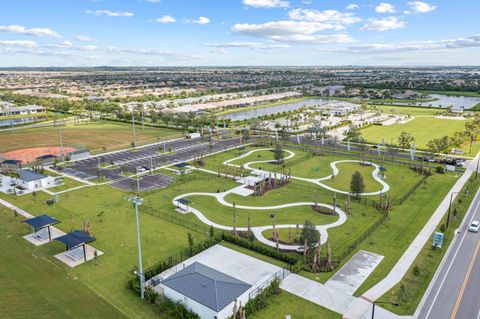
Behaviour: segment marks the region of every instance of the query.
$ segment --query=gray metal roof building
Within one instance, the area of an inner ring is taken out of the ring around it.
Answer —
[[[206,307],[218,312],[225,308],[253,286],[244,282],[197,262],[195,262],[173,275],[163,280],[162,284],[193,300]]]
[[[39,180],[48,177],[48,175],[38,173],[29,169],[22,169],[18,171],[18,172],[20,179],[24,181],[29,182]]]

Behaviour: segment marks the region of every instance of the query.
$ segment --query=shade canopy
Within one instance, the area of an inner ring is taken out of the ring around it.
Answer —
[[[187,166],[189,166],[189,164],[184,162],[180,163],[173,165],[174,167],[179,168],[183,168]]]
[[[59,223],[59,221],[45,214],[43,215],[37,216],[23,221],[31,226],[36,230],[53,225]]]
[[[87,244],[94,241],[96,239],[95,238],[86,234],[81,231],[77,230],[75,230],[65,235],[55,238],[55,240],[59,241],[65,244],[69,250],[73,249],[82,245]]]
[[[179,203],[185,205],[187,205],[191,203],[189,200],[183,198],[179,198],[181,199],[175,200]]]

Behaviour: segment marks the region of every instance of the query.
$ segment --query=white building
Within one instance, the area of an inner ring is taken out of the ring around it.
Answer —
[[[55,184],[56,178],[48,175],[38,173],[32,170],[28,169],[20,169],[18,171],[19,177],[15,179],[14,183],[18,186],[28,191],[36,191],[41,189],[45,189],[56,185]]]
[[[231,317],[235,304],[239,305],[241,301],[243,306],[248,302],[249,296],[249,290],[252,286],[248,284],[198,262],[196,262],[164,280],[160,283],[160,287],[163,288],[163,292],[166,297],[174,301],[183,303],[187,309],[199,315],[200,319],[223,319]]]

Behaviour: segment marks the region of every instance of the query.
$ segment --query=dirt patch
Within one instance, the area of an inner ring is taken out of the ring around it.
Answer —
[[[22,149],[3,153],[3,157],[6,159],[15,160],[20,160],[24,163],[32,162],[36,160],[36,158],[45,155],[50,155],[61,156],[61,147],[57,146],[48,146],[46,147],[39,147]],[[64,154],[70,153],[77,150],[75,148],[69,147],[63,147]]]
[[[313,211],[322,214],[335,216],[333,215],[339,215],[336,212],[331,209],[321,206],[312,205],[311,208]]]

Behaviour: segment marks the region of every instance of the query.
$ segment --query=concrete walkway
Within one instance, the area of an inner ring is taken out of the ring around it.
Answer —
[[[337,164],[346,163],[359,163],[362,161],[354,160],[341,160],[330,163],[333,172],[327,176],[319,178],[306,178],[294,176],[289,176],[293,179],[309,182],[320,186],[330,191],[345,194],[349,194],[350,192],[334,188],[323,183],[321,181],[329,180],[334,176],[338,175],[339,171]],[[390,190],[390,186],[379,176],[380,166],[374,163],[370,164],[375,168],[372,173],[372,177],[383,186],[380,191],[360,193],[361,196],[370,196],[384,194]],[[253,161],[244,164],[243,168],[253,171],[253,174],[265,176],[269,175],[282,177],[282,174],[261,170],[251,167],[252,164],[267,163],[272,163],[274,160],[264,160],[260,161]],[[258,149],[252,150],[235,158],[224,161],[223,164],[236,167],[241,167],[237,164],[229,164],[232,162],[246,157],[256,152],[263,151],[271,151],[271,148],[266,148],[262,149]],[[286,160],[292,158],[297,154],[289,150],[283,150],[290,154],[283,159]]]
[[[183,204],[177,203],[179,199],[191,196],[207,196],[214,197],[221,205],[233,208],[233,204],[225,201],[224,197],[229,194],[234,192],[237,188],[233,188],[225,192],[217,193],[210,193],[198,192],[183,194],[176,197],[172,200],[173,204],[180,207],[183,211],[192,213],[205,224],[219,229],[232,231],[234,227],[218,224],[210,220],[201,212],[197,209]],[[272,206],[255,206],[235,205],[236,209],[254,210],[276,210],[284,208],[300,206],[312,206],[316,204],[313,202],[298,202]],[[336,227],[342,224],[346,221],[347,217],[345,213],[337,207],[336,209],[339,219],[332,223],[324,225],[317,225],[316,228],[319,232],[321,236],[321,244],[326,243],[328,236],[327,230],[330,228]],[[263,231],[273,228],[270,224],[267,226],[262,226],[252,227],[251,230],[257,239],[261,242],[272,247],[276,247],[277,244],[265,238],[262,233]],[[279,244],[279,248],[283,250],[288,250],[295,251],[301,247],[297,245],[287,245]],[[297,225],[295,224],[284,224],[282,225],[276,225],[277,228],[290,228],[295,229]],[[319,206],[334,210],[333,206],[326,204],[318,203]],[[236,231],[247,231],[247,227],[237,227]],[[303,227],[303,225],[298,226]]]

